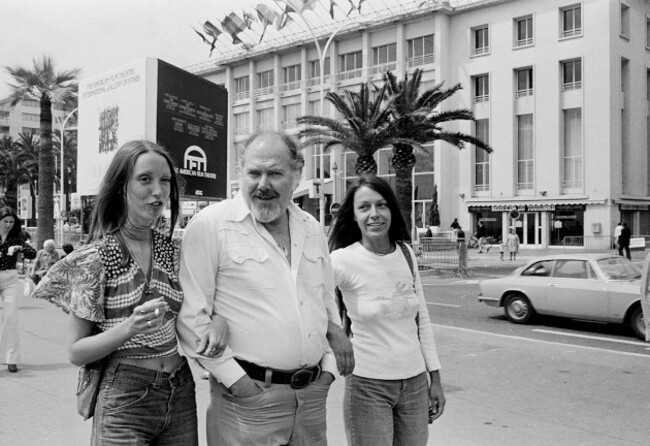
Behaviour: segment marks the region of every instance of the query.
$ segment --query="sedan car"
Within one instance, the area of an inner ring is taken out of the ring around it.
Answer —
[[[641,271],[626,258],[610,254],[576,254],[551,255],[535,258],[506,277],[481,281],[478,301],[494,307],[503,307],[506,316],[511,322],[521,324],[529,323],[536,314],[547,315],[602,322],[628,324],[638,338],[645,339],[645,328],[640,301],[640,285]]]

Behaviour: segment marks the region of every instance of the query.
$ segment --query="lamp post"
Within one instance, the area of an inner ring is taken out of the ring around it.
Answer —
[[[65,127],[68,121],[72,116],[72,115],[78,111],[78,106],[68,114],[65,118],[61,126],[60,133],[60,192],[59,211],[63,210],[65,207],[64,180],[64,135]],[[59,225],[60,233],[60,240],[61,246],[64,242],[63,225],[64,227],[62,214],[60,214],[60,221]]]
[[[324,68],[326,56],[330,45],[337,34],[346,27],[356,22],[346,22],[342,24],[333,31],[328,38],[324,46],[322,48],[313,28],[305,18],[302,12],[295,11],[307,27],[315,44],[317,50],[319,62],[320,102],[320,116],[324,116]],[[320,145],[319,176],[320,183],[319,198],[319,220],[323,228],[325,225],[325,189],[324,158],[325,150],[323,144]]]

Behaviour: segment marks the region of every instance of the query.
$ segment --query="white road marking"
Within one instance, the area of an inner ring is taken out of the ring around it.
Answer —
[[[478,330],[432,323],[431,325],[438,328],[460,331],[469,332],[482,335],[490,335],[496,337],[519,340],[551,345],[577,348],[617,354],[638,357],[646,358],[650,359],[650,355],[648,354],[635,353],[631,352],[624,352],[608,349],[570,344],[562,342],[557,342],[534,339],[520,336],[507,335]]]
[[[458,305],[452,304],[447,304],[431,302],[427,302],[427,305],[443,306],[448,307],[459,308],[462,306]]]
[[[539,329],[531,329],[535,332],[545,333],[578,338],[605,341],[624,344],[640,346],[646,347],[646,350],[650,350],[647,343],[639,341],[632,341],[622,340],[611,338],[587,335],[577,334],[551,330]]]

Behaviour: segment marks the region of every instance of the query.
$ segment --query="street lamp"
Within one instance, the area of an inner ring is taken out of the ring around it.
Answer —
[[[324,116],[324,68],[327,52],[331,43],[337,34],[346,27],[350,25],[357,24],[357,22],[346,22],[342,24],[333,31],[328,38],[324,46],[322,48],[313,28],[305,18],[302,12],[294,9],[294,10],[304,23],[309,31],[315,44],[317,50],[319,62],[320,100],[320,116]],[[325,153],[324,145],[320,144],[319,177],[320,184],[319,199],[319,220],[323,228],[325,225],[325,210],[326,206],[325,199],[325,184],[324,157]],[[337,181],[334,177],[331,181]]]
[[[65,127],[68,121],[72,116],[72,115],[78,111],[78,106],[68,114],[65,118],[61,126],[60,133],[60,192],[59,211],[63,210],[65,207],[64,182],[64,135]],[[60,213],[59,217],[60,240],[61,246],[64,242],[63,225],[64,227],[62,213]]]

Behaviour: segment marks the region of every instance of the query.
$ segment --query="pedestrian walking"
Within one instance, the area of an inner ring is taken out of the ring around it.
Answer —
[[[38,251],[34,262],[33,262],[29,276],[33,283],[37,285],[41,279],[47,272],[53,264],[57,262],[60,258],[53,239],[49,239],[44,241],[42,249]]]
[[[622,222],[618,222],[615,228],[614,233],[614,249],[618,251],[618,243],[619,239],[622,229],[623,229]]]
[[[514,228],[511,228],[508,234],[505,242],[509,255],[510,261],[515,260],[519,249],[519,238]]]
[[[5,206],[0,209],[0,302],[2,306],[2,316],[0,320],[0,362],[7,365],[8,372],[17,373],[20,362],[20,347],[18,325],[18,311],[19,299],[23,292],[23,287],[19,280],[16,266],[18,253],[22,253],[23,257],[27,259],[32,259],[36,258],[36,252],[26,240],[22,234],[21,227],[22,223],[13,208]]]
[[[172,221],[176,222],[179,212],[179,191],[173,163],[165,150],[151,141],[128,141],[115,154],[108,168],[98,192],[92,216],[88,243],[53,265],[33,292],[34,297],[47,299],[71,313],[68,353],[72,363],[79,366],[102,360],[104,368],[94,413],[91,445],[133,444],[142,445],[198,445],[195,387],[191,371],[186,359],[179,354],[175,325],[183,296],[178,280],[178,246],[171,241],[172,232],[164,233],[154,229],[169,201]],[[216,330],[209,329],[191,347],[204,355],[216,355],[225,344]]]
[[[630,247],[631,231],[628,226],[626,222],[622,222],[621,225],[622,227],[621,232],[618,238],[618,254],[627,258],[631,260]]]
[[[376,176],[363,176],[355,186],[349,189],[332,229],[329,243],[332,254],[335,282],[339,288],[350,319],[355,360],[355,370],[346,380],[344,403],[344,417],[349,444],[353,446],[373,446],[380,445],[411,446],[426,445],[428,437],[428,413],[431,406],[433,418],[437,418],[444,412],[445,400],[440,377],[440,364],[414,253],[408,245],[409,234],[390,185]]]
[[[292,202],[292,195],[300,180],[304,161],[294,141],[282,132],[262,131],[251,136],[244,145],[238,170],[240,191],[235,198],[219,202],[202,210],[190,222],[184,232],[180,277],[186,296],[181,309],[178,324],[182,346],[192,346],[198,333],[217,314],[226,321],[229,332],[229,347],[222,357],[214,359],[200,358],[199,363],[212,374],[209,379],[211,402],[207,412],[207,437],[209,446],[270,445],[306,446],[326,444],[326,399],[337,370],[345,376],[354,367],[351,344],[341,329],[333,294],[332,273],[326,238],[319,222]],[[336,358],[327,342],[340,355]]]
[[[476,234],[477,239],[478,237],[478,249],[479,249],[478,253],[482,253],[486,242],[487,231],[485,226],[482,221],[479,221],[478,224]],[[489,252],[489,248],[487,248],[488,250]]]

